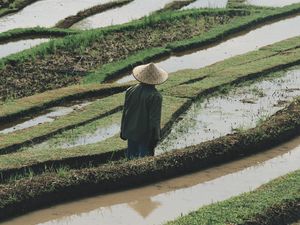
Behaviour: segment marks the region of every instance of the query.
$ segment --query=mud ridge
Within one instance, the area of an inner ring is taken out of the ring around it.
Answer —
[[[273,146],[288,140],[298,134],[300,130],[300,99],[297,99],[283,110],[279,111],[258,127],[239,133],[232,134],[193,146],[163,154],[159,156],[140,159],[124,162],[118,162],[106,164],[100,167],[69,171],[69,175],[63,176],[58,176],[52,173],[33,177],[28,180],[25,178],[2,186],[0,196],[2,203],[0,214],[1,219],[14,215],[18,212],[23,212],[51,205],[61,201],[71,200],[90,195],[109,192],[155,182],[165,179],[177,176],[226,162],[261,151],[266,150]],[[4,200],[10,198],[11,195],[16,196],[16,200],[12,202]]]
[[[97,5],[85,10],[78,12],[76,15],[70,16],[58,22],[55,26],[55,27],[60,28],[68,28],[75,24],[76,23],[86,18],[96,14],[101,13],[107,10],[119,7],[121,7],[133,1],[134,0],[120,0],[118,1],[114,1],[103,4]]]

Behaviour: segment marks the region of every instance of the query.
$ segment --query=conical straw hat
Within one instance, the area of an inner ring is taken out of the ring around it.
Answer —
[[[168,79],[168,73],[162,69],[158,68],[155,64],[151,63],[148,64],[139,66],[138,66],[133,69],[133,75],[135,78],[137,80],[143,83],[154,85],[162,84],[164,82]]]

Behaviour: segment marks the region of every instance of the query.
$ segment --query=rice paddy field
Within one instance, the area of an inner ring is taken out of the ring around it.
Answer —
[[[156,224],[181,225],[298,225],[300,221],[300,0],[49,0],[0,0],[0,225],[79,225],[83,224],[94,225],[152,225]],[[157,88],[163,96],[161,129],[162,137],[155,149],[155,156],[129,160],[125,158],[127,143],[120,138],[120,125],[126,89],[137,83],[130,72],[135,66],[152,62],[169,72],[169,80]]]

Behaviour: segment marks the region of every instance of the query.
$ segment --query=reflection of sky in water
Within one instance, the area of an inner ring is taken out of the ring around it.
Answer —
[[[53,26],[59,21],[84,9],[91,7],[95,5],[111,1],[109,0],[50,0],[40,0],[26,7],[20,11],[16,13],[5,16],[0,18],[0,33],[12,29],[17,28],[34,27],[38,26],[49,27]]]
[[[41,224],[46,225],[80,225],[85,224],[94,225],[98,224],[105,225],[126,225],[137,224],[135,225],[161,224],[167,221],[172,220],[181,215],[184,215],[205,205],[209,205],[213,202],[225,200],[229,198],[254,189],[271,180],[288,173],[300,169],[300,147],[296,147],[293,151],[251,167],[205,182],[186,188],[178,189],[174,191],[156,195],[150,198],[146,198],[140,201],[136,201],[102,207],[86,213],[75,214],[71,216],[62,217],[61,219],[54,220]]]
[[[168,3],[173,0],[135,0],[128,4],[121,7],[110,10],[87,18],[73,25],[72,28],[81,29],[87,29],[103,27],[111,25],[121,24],[124,23],[129,22],[134,19],[138,19],[164,7]]]
[[[26,49],[28,49],[42,43],[49,41],[49,39],[43,38],[38,38],[40,39],[35,39],[23,40],[12,42],[5,44],[0,44],[0,58],[8,56],[8,55],[16,53]]]
[[[185,118],[173,126],[172,131],[164,141],[157,147],[156,151],[157,155],[164,151],[181,148],[217,138],[233,132],[236,129],[248,129],[255,126],[260,120],[270,116],[283,107],[296,96],[300,96],[300,70],[295,70],[287,73],[284,77],[262,81],[249,86],[236,88],[227,94],[209,98],[202,103],[195,103],[187,113],[182,117]]]
[[[58,147],[65,148],[69,148],[84,145],[97,143],[105,140],[119,133],[120,129],[120,124],[113,124],[113,125],[106,127],[98,128],[95,132],[81,136],[72,141],[68,142],[67,141],[60,146]]]
[[[256,50],[261,47],[268,45],[293,37],[300,35],[300,29],[291,29],[291,27],[300,27],[300,16],[284,20],[268,25],[262,27],[255,30],[251,31],[244,35],[234,38],[228,40],[214,47],[213,47],[182,56],[173,56],[156,64],[168,72],[173,72],[184,69],[196,69],[204,67],[229,58],[238,55],[246,53],[250,51]],[[120,83],[129,81],[134,80],[133,76],[129,75],[116,82]]]
[[[183,8],[183,9],[200,8],[225,8],[227,4],[228,0],[197,0],[197,1],[188,5],[184,7]]]
[[[36,117],[33,118],[29,120],[14,126],[0,131],[0,134],[5,134],[28,128],[39,125],[40,124],[52,122],[59,117],[61,117],[69,114],[76,110],[80,109],[86,106],[91,103],[82,103],[84,104],[75,105],[71,107],[55,107],[48,110],[49,112],[43,115]]]
[[[272,6],[276,7],[280,7],[295,3],[300,3],[300,0],[247,0],[246,3],[248,4],[260,6],[268,6],[272,7]]]

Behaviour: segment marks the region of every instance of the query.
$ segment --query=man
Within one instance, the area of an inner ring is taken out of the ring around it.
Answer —
[[[141,83],[129,88],[126,93],[121,125],[121,138],[124,140],[128,140],[128,147],[126,155],[128,159],[147,156],[154,155],[154,150],[160,137],[161,107],[162,109],[162,97],[155,87],[155,85],[161,84],[168,79],[168,73],[154,65],[152,62],[150,64],[138,66],[133,69],[133,76]]]

